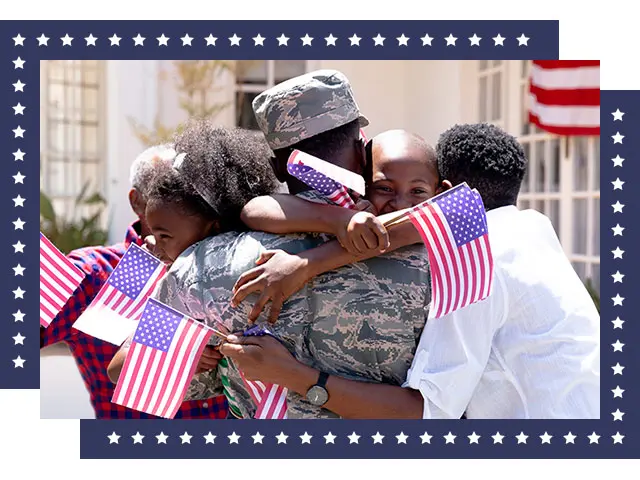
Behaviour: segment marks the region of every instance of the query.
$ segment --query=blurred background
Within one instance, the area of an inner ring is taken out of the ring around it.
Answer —
[[[41,230],[65,253],[80,246],[122,242],[127,227],[134,218],[128,203],[129,166],[145,147],[168,140],[189,116],[212,116],[222,125],[257,129],[250,102],[261,91],[291,77],[322,68],[340,69],[350,80],[359,105],[372,124],[364,130],[368,138],[388,129],[405,128],[436,144],[439,134],[455,123],[486,121],[495,123],[520,139],[530,163],[520,196],[520,207],[537,209],[551,219],[565,251],[599,307],[600,271],[600,158],[599,136],[560,136],[541,129],[529,121],[530,100],[529,86],[532,69],[531,61],[321,61],[282,60],[234,62],[211,60],[203,61],[42,61],[40,71],[41,109]],[[93,418],[93,412],[77,369],[64,344],[41,350],[41,418]]]

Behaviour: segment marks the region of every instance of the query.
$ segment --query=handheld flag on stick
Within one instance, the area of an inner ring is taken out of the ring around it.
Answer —
[[[413,208],[409,213],[409,217],[421,236],[427,248],[432,279],[432,304],[430,309],[429,318],[438,318],[488,297],[491,293],[493,277],[493,260],[489,241],[485,210],[479,194],[463,183]]]
[[[85,274],[57,249],[46,236],[40,233],[40,324],[46,328],[61,310],[84,279]]]
[[[287,419],[287,403],[286,401],[288,389],[274,384],[268,384],[258,381],[250,381],[245,378],[243,373],[239,372],[243,381],[252,399],[258,407],[254,419]],[[246,330],[243,334],[245,336],[255,336],[272,335],[270,331],[260,326],[255,326]]]
[[[109,277],[93,301],[74,324],[74,328],[94,337],[116,345],[121,345],[135,329],[144,309],[146,301],[153,292],[157,284],[166,274],[166,267],[160,260],[136,245],[132,244]]]
[[[287,169],[289,174],[321,193],[337,205],[347,208],[354,208],[355,204],[349,194],[348,189],[361,195],[365,195],[365,184],[364,177],[298,150],[294,150],[288,160]]]
[[[195,372],[199,358],[213,333],[208,327],[153,299],[148,299],[138,324],[113,395],[112,402],[122,406],[164,418],[174,418],[182,402],[187,389]]]

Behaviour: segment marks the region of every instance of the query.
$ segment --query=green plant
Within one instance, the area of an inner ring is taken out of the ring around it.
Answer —
[[[589,277],[585,282],[585,286],[590,295],[594,302],[599,313],[600,313],[600,297],[599,293],[595,288],[591,279]]]
[[[83,187],[74,202],[74,209],[69,218],[63,218],[55,212],[52,201],[44,192],[40,191],[40,230],[59,249],[66,254],[73,250],[87,246],[100,245],[106,245],[109,233],[101,226],[100,217],[106,204],[105,198],[98,194],[87,196],[88,182]],[[79,216],[79,209],[83,207],[95,207],[96,212],[88,216]]]

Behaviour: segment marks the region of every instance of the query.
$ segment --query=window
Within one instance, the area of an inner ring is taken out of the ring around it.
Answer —
[[[307,68],[306,61],[292,60],[259,60],[255,61],[238,61],[236,65],[236,96],[235,100],[236,118],[236,125],[243,128],[254,129],[259,129],[252,110],[252,101],[261,92],[281,82],[305,73]]]
[[[528,166],[519,197],[519,207],[523,209],[531,208],[539,211],[549,217],[570,260],[579,276],[585,281],[590,280],[596,291],[600,292],[600,162],[599,137],[560,137],[541,130],[528,122],[528,81],[531,61],[478,61],[479,99],[478,120],[497,124],[518,137],[528,159]]]
[[[74,215],[75,200],[86,184],[87,197],[95,193],[104,193],[105,168],[102,133],[103,131],[102,104],[103,73],[100,61],[42,61],[41,68],[41,189],[52,201],[57,214],[69,218]],[[81,215],[91,214],[90,209],[75,212]]]

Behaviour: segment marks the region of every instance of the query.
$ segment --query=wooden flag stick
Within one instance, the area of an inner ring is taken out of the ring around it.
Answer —
[[[407,210],[402,213],[385,221],[383,224],[383,226],[387,227],[392,225],[401,220],[403,220],[408,217],[408,216],[411,212],[411,210]]]

